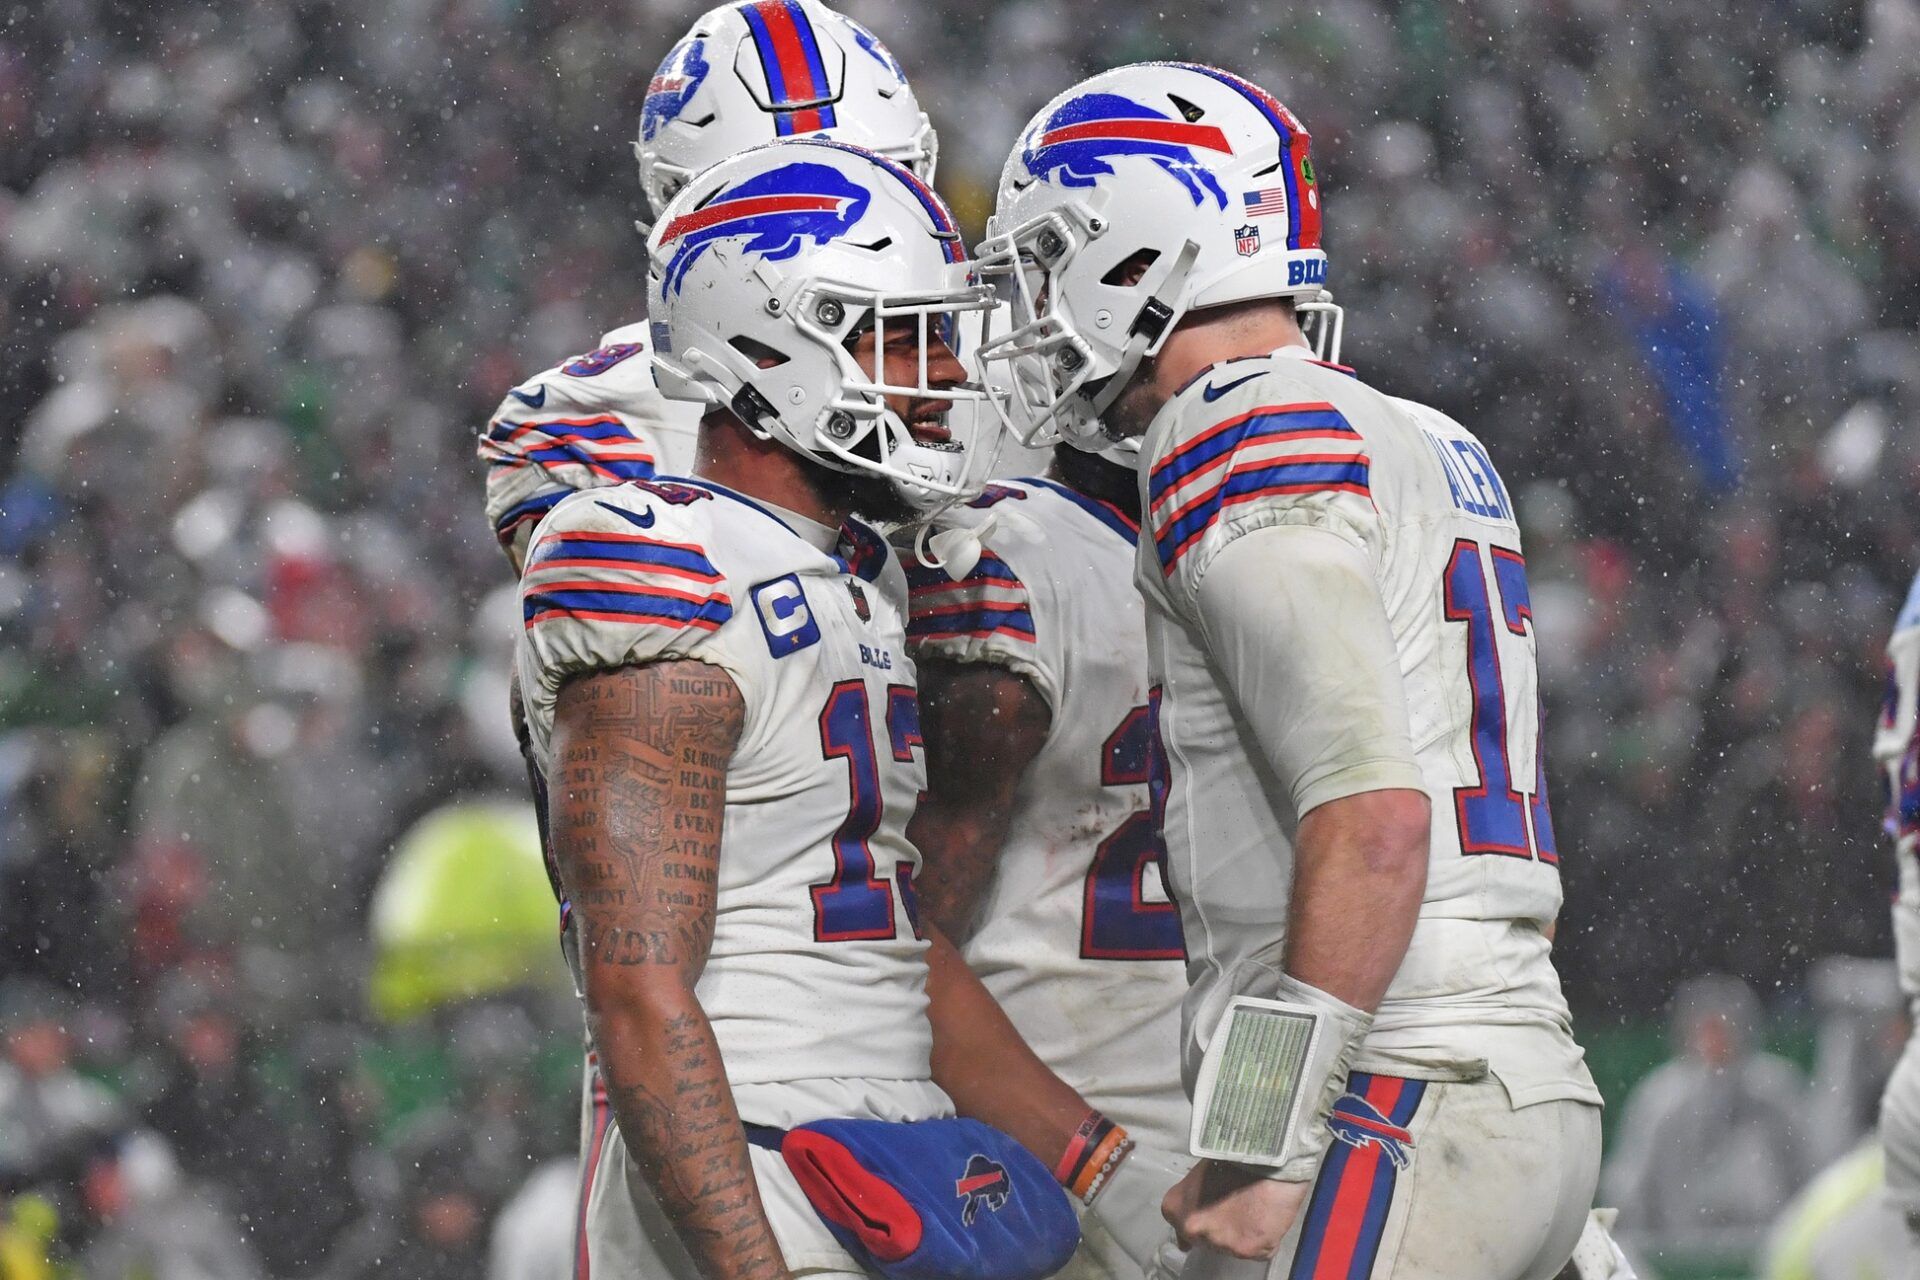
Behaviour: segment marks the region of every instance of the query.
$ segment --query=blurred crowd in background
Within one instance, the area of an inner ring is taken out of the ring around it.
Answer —
[[[396,846],[453,811],[517,800],[524,786],[502,708],[516,613],[483,513],[473,437],[508,386],[639,316],[643,211],[627,146],[653,66],[702,5],[682,0],[45,0],[0,11],[0,1154],[0,1275],[38,1280],[22,1257],[81,1259],[88,1277],[471,1276],[482,1268],[503,1209],[523,1183],[565,1205],[579,1030],[553,956],[492,966],[483,989],[381,997],[379,921]],[[1161,6],[1105,0],[848,0],[900,58],[942,134],[939,185],[977,232],[1014,131],[1043,100],[1093,69],[1163,55],[1222,62],[1277,91],[1313,131],[1348,361],[1380,388],[1437,403],[1486,439],[1515,493],[1526,532],[1545,686],[1552,799],[1569,898],[1558,954],[1585,1040],[1659,1023],[1682,979],[1719,970],[1750,983],[1749,1033],[1818,1012],[1808,968],[1822,955],[1886,955],[1891,874],[1868,749],[1889,625],[1920,550],[1920,136],[1920,2],[1801,0],[1647,6],[1624,0],[1321,0],[1309,7],[1203,0]],[[507,1238],[496,1275],[533,1276]],[[526,843],[505,816],[479,842]]]

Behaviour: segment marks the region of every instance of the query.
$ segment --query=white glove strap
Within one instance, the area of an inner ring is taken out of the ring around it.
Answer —
[[[1372,1016],[1290,976],[1281,973],[1272,999],[1236,996],[1212,1033],[1195,1083],[1191,1146],[1195,1156],[1272,1169],[1270,1176],[1283,1181],[1312,1181],[1330,1138],[1325,1120],[1344,1087],[1352,1060],[1372,1024]]]
[[[1193,1162],[1188,1155],[1135,1144],[1114,1169],[1090,1201],[1086,1214],[1097,1220],[1107,1236],[1137,1270],[1150,1273],[1159,1254],[1173,1239],[1172,1229],[1161,1214],[1161,1203],[1167,1192],[1188,1172]],[[1085,1241],[1092,1252],[1101,1256],[1104,1242],[1089,1232]],[[1126,1275],[1129,1268],[1115,1266],[1105,1258],[1109,1274]]]
[[[1617,1216],[1617,1210],[1602,1208],[1591,1210],[1571,1259],[1572,1266],[1580,1280],[1638,1280],[1630,1263],[1609,1233]]]

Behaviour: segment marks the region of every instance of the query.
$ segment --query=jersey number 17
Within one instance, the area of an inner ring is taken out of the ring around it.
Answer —
[[[1559,862],[1545,783],[1541,715],[1537,700],[1532,712],[1535,724],[1535,771],[1526,794],[1517,788],[1509,747],[1509,714],[1499,648],[1499,629],[1524,638],[1533,622],[1524,558],[1516,551],[1490,544],[1484,559],[1478,542],[1457,539],[1444,578],[1444,617],[1467,627],[1468,675],[1472,690],[1471,745],[1479,777],[1479,783],[1454,790],[1460,845],[1464,855],[1489,854]]]

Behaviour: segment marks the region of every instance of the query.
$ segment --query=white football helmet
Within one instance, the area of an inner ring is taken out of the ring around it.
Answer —
[[[967,368],[968,382],[942,386],[930,367],[958,342],[959,317],[995,307],[994,292],[979,282],[951,214],[932,190],[904,166],[836,141],[808,139],[753,148],[700,174],[667,206],[649,239],[651,320],[657,381],[664,395],[730,409],[750,428],[833,470],[884,474],[910,502],[928,514],[980,490],[1004,430],[1004,397],[989,392]],[[862,368],[848,347],[871,325],[877,351],[904,325],[918,343],[917,379],[904,385]],[[919,441],[886,402],[887,395],[947,402],[948,442]]]
[[[1266,91],[1237,76],[1202,65],[1160,62],[1124,67],[1092,77],[1053,100],[1028,124],[1006,166],[978,266],[1008,297],[1010,329],[982,346],[982,359],[1007,368],[994,379],[1009,386],[1014,431],[1029,446],[1060,440],[1098,451],[1114,444],[1097,419],[1189,310],[1262,298],[1292,298],[1299,310],[1320,313],[1317,352],[1337,361],[1341,316],[1325,290],[1327,258],[1320,246],[1321,210],[1308,133],[1295,117]]]
[[[937,155],[937,137],[892,54],[864,27],[816,0],[748,0],[716,7],[702,16],[661,64],[649,86],[634,147],[643,188],[656,216],[691,178],[729,156],[770,141],[807,136],[828,136],[895,159],[931,184]]]

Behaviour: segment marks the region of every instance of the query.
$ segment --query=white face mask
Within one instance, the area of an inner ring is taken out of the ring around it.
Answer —
[[[978,332],[984,317],[997,303],[984,285],[922,294],[888,294],[819,283],[802,290],[792,303],[792,323],[808,338],[834,352],[840,373],[840,393],[830,402],[815,428],[813,449],[845,468],[871,471],[887,476],[901,496],[918,511],[932,513],[976,494],[990,474],[1007,430],[1006,396],[974,378],[951,384],[936,375],[949,359],[960,360],[967,375],[974,372],[961,357],[965,332]],[[889,396],[918,403],[944,403],[946,411],[937,421],[945,440],[922,439],[888,404]],[[888,375],[890,349],[896,351],[903,334],[913,353],[910,376],[898,381]],[[855,335],[870,327],[873,337],[872,369],[848,349]]]

